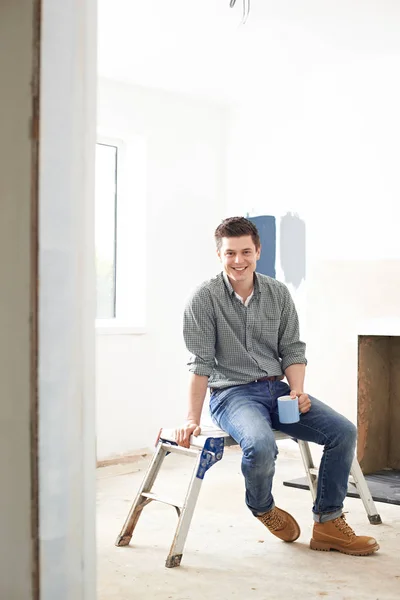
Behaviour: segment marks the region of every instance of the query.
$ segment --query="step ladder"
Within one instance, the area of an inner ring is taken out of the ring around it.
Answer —
[[[144,508],[152,501],[156,501],[168,504],[174,507],[178,516],[178,523],[165,565],[169,568],[176,567],[180,565],[187,536],[205,474],[209,468],[222,459],[225,446],[238,445],[227,433],[220,429],[202,426],[202,434],[197,437],[192,436],[190,440],[190,448],[179,447],[174,440],[174,429],[162,429],[156,443],[156,449],[141,485],[120,533],[115,543],[116,547],[129,545],[135,528]],[[152,489],[165,458],[170,453],[192,457],[194,461],[194,467],[184,500],[181,504],[177,504],[174,500],[154,494]],[[382,523],[381,518],[377,511],[358,461],[354,457],[349,484],[354,485],[365,507],[370,523],[375,524]],[[313,501],[316,499],[318,469],[315,468],[308,442],[297,440]],[[291,439],[288,435],[278,431],[274,431],[276,440]]]

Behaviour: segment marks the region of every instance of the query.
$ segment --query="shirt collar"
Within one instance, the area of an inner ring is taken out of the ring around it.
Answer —
[[[229,279],[225,271],[222,271],[222,274],[224,282],[231,296],[234,292],[234,291]]]
[[[230,294],[231,295],[235,293],[231,283],[225,271],[222,271],[223,280],[224,280],[226,287],[227,287]],[[261,293],[261,287],[259,283],[259,280],[258,275],[255,271],[254,276],[254,287],[253,292],[255,296],[257,293]]]

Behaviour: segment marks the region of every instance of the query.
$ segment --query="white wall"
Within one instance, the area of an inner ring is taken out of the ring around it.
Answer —
[[[372,33],[370,53],[358,54],[359,46],[369,45],[358,29],[354,29],[353,48],[346,46],[346,61],[339,44],[336,51],[321,49],[305,63],[299,64],[297,74],[282,63],[282,70],[273,81],[266,81],[256,100],[238,108],[231,115],[228,168],[228,213],[275,214],[278,218],[288,211],[297,212],[307,222],[307,279],[299,291],[291,290],[299,307],[304,337],[308,344],[308,390],[356,421],[357,367],[357,334],[376,327],[373,322],[378,316],[392,322],[393,331],[400,316],[400,247],[398,229],[400,218],[400,181],[398,175],[400,160],[400,81],[396,75],[400,68],[400,43],[389,53],[380,51],[385,42],[385,24],[390,30],[393,14],[386,17],[383,10]]]
[[[356,423],[357,419],[358,335],[400,335],[400,263],[399,259],[387,260],[350,260],[323,260],[313,266],[307,282],[308,302],[308,387],[312,393],[331,405]],[[377,221],[377,227],[383,224],[387,217],[383,215]]]
[[[39,358],[38,371],[39,419],[39,512],[40,534],[40,600],[94,600],[96,593],[95,503],[95,338],[94,323],[95,301],[94,236],[94,171],[96,124],[96,0],[84,0],[77,11],[75,0],[43,0],[41,6],[40,122],[39,215],[39,276],[37,280],[39,300]]]
[[[99,82],[98,107],[98,130],[129,141],[140,135],[146,142],[146,191],[143,218],[126,224],[134,238],[142,239],[142,229],[146,229],[145,244],[132,247],[131,278],[137,294],[145,296],[147,308],[145,335],[97,335],[97,457],[101,459],[137,451],[153,444],[160,427],[178,425],[186,416],[187,355],[182,340],[182,313],[186,297],[194,286],[214,275],[218,268],[213,243],[213,232],[222,217],[225,200],[225,108],[185,96],[121,84],[104,79]],[[145,262],[147,271],[146,283],[141,273],[140,264]],[[135,178],[135,164],[128,164],[130,177]]]
[[[148,333],[142,337],[98,337],[98,370],[99,392],[98,453],[100,458],[146,445],[155,428],[167,421],[174,425],[185,404],[184,351],[177,336],[184,292],[215,270],[211,238],[216,219],[237,214],[273,214],[279,219],[288,212],[298,213],[307,226],[307,278],[297,290],[290,286],[300,313],[302,334],[308,344],[308,389],[355,420],[356,410],[357,333],[377,317],[395,320],[400,316],[391,300],[399,300],[394,281],[399,265],[398,223],[400,219],[398,166],[399,162],[400,48],[400,7],[390,1],[363,3],[329,3],[317,8],[312,0],[301,5],[292,1],[277,6],[261,3],[253,7],[248,23],[227,38],[225,28],[218,22],[219,31],[227,45],[212,46],[213,63],[185,89],[213,88],[218,98],[229,96],[231,103],[226,132],[226,166],[223,161],[224,141],[222,111],[182,97],[102,82],[100,86],[100,125],[145,136],[149,144],[147,208],[148,224],[152,223],[146,247],[149,278],[147,287]],[[168,275],[156,255],[160,240],[164,249],[167,235],[163,230],[168,209],[168,220],[180,213],[187,229],[195,221],[194,231],[183,232],[182,264],[193,263],[177,293],[177,301],[167,300],[169,309],[162,312],[154,291],[158,286],[154,269],[164,290]],[[169,349],[174,373],[181,369],[176,386],[170,370],[162,362],[162,382],[148,387],[149,356]],[[151,59],[145,54],[146,67],[137,69],[119,52],[127,80],[149,69],[151,85],[157,85]],[[152,37],[150,50],[169,53],[169,45]],[[394,288],[382,301],[375,295],[382,285]],[[205,148],[200,162],[193,159],[200,144]],[[171,85],[176,85],[180,66],[173,75],[170,61]],[[277,278],[283,278],[278,252]],[[166,412],[153,417],[155,407]],[[173,395],[174,414],[168,415]],[[150,399],[143,413],[143,398]],[[115,409],[110,408],[109,398],[114,398]],[[201,172],[203,189],[198,189]],[[133,425],[126,425],[125,414]]]

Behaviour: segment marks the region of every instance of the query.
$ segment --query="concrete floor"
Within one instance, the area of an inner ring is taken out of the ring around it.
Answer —
[[[308,547],[312,526],[311,497],[308,491],[284,487],[282,481],[304,475],[296,444],[287,440],[279,443],[280,450],[275,477],[274,494],[277,505],[293,513],[302,528],[300,539],[292,544],[285,544],[269,533],[250,513],[244,504],[244,489],[240,466],[240,451],[236,448],[228,448],[222,461],[213,467],[206,475],[189,533],[181,567],[167,570],[164,565],[176,524],[176,513],[172,507],[154,502],[145,508],[129,547],[117,548],[114,544],[141,481],[149,459],[143,458],[134,463],[98,469],[98,600],[267,600],[289,599],[392,600],[400,598],[400,507],[381,503],[376,504],[385,524],[378,526],[370,525],[360,499],[347,499],[345,507],[350,525],[360,534],[372,535],[378,539],[382,549],[371,557],[352,557],[333,552],[328,553],[311,551]],[[164,494],[174,498],[180,498],[190,472],[191,458],[170,455],[165,462],[158,490],[164,489]]]

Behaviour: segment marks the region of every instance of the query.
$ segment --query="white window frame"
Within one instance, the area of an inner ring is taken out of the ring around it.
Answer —
[[[146,219],[146,142],[144,136],[137,135],[128,137],[109,132],[99,131],[97,137],[97,143],[115,146],[117,150],[117,164],[116,257],[116,317],[111,319],[96,319],[96,330],[98,334],[115,335],[134,334],[138,335],[146,333],[146,292],[147,288],[146,275],[147,250]]]

